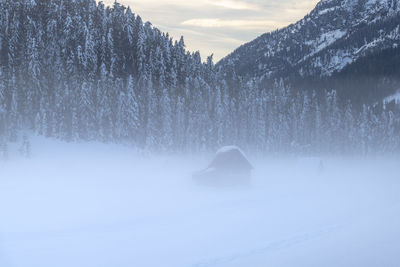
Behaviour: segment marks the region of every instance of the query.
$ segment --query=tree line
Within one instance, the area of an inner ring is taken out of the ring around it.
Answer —
[[[0,2],[0,96],[0,151],[5,154],[8,142],[16,142],[21,131],[33,131],[41,135],[67,141],[88,140],[129,143],[139,148],[155,152],[193,152],[214,150],[223,145],[236,144],[247,150],[265,153],[361,153],[366,154],[375,152],[390,153],[399,152],[399,106],[379,103],[373,106],[364,106],[362,111],[354,109],[351,103],[339,103],[336,92],[323,89],[316,91],[297,90],[278,79],[266,89],[258,80],[244,81],[229,65],[224,69],[216,68],[211,55],[204,63],[198,52],[191,53],[186,50],[183,38],[175,41],[167,34],[161,32],[127,8],[117,3],[110,7],[92,0],[65,1],[61,0],[25,0],[17,1],[5,0]]]

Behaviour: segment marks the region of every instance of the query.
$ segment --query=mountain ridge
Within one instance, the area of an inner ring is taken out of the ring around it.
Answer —
[[[397,48],[400,43],[400,0],[391,1],[377,0],[321,0],[314,9],[301,20],[282,29],[270,33],[266,33],[252,41],[240,47],[216,64],[222,71],[228,65],[232,65],[238,75],[247,80],[255,78],[265,80],[270,80],[294,76],[298,79],[309,77],[330,77],[342,71],[345,67],[354,63],[359,59],[370,55],[382,50],[393,48]]]

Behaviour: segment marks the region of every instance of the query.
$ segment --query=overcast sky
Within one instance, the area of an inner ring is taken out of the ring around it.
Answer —
[[[227,55],[240,45],[252,40],[263,33],[283,27],[300,19],[314,8],[318,0],[119,0],[120,3],[131,7],[132,11],[142,17],[143,21],[149,21],[162,31],[167,32],[175,39],[179,39],[182,34],[184,36],[186,45],[189,50],[193,51],[200,50],[203,59],[213,53],[216,61]],[[115,0],[104,0],[104,4],[112,4]]]

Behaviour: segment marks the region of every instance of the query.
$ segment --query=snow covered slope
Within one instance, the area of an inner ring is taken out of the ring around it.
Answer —
[[[399,266],[400,210],[400,185],[398,160],[342,160],[324,159],[324,172],[318,174],[312,166],[299,165],[297,160],[278,160],[249,158],[254,162],[255,172],[251,186],[226,189],[213,189],[195,186],[191,178],[191,172],[203,166],[210,158],[206,156],[149,157],[126,147],[94,143],[74,144],[34,138],[32,142],[32,160],[20,159],[10,150],[10,162],[0,162],[0,267],[129,267],[136,266],[145,267],[264,266],[296,267],[301,266],[354,267]]]
[[[360,58],[388,48],[396,48],[400,43],[400,0],[321,0],[313,11],[298,22],[278,31],[265,34],[253,41],[239,48],[220,62],[219,66],[233,65],[239,75],[249,78],[267,78],[284,77],[295,74],[303,77],[312,76],[324,77],[340,71]]]
[[[388,104],[392,102],[394,102],[396,104],[400,104],[400,90],[393,95],[389,96],[384,99],[384,104]]]

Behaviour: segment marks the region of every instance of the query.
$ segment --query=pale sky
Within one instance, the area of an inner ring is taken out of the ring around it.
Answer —
[[[203,61],[209,55],[214,54],[215,62],[227,55],[242,44],[250,41],[262,34],[285,26],[295,22],[303,17],[313,9],[319,0],[119,0],[120,3],[126,6],[130,6],[133,12],[141,16],[144,21],[149,21],[163,32],[169,32],[174,39],[179,39],[183,34],[188,51],[194,51],[200,50]],[[112,4],[115,0],[102,0],[106,4]]]

